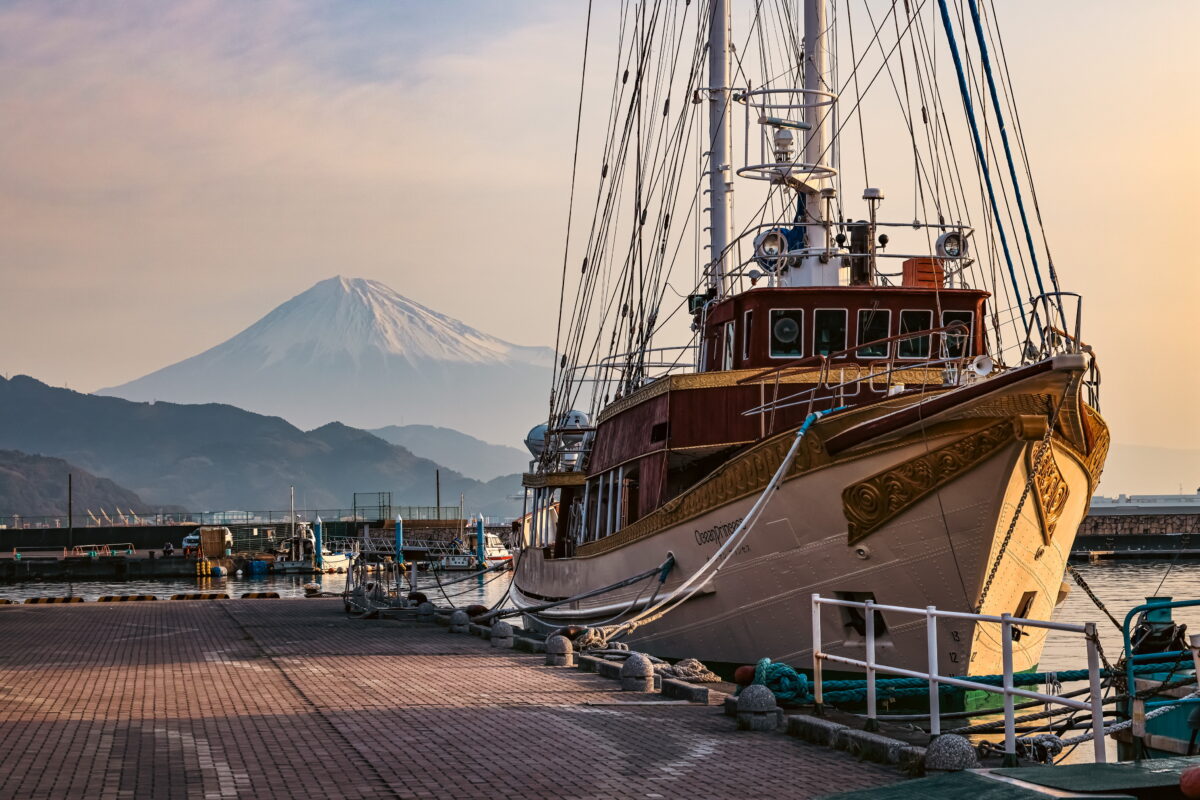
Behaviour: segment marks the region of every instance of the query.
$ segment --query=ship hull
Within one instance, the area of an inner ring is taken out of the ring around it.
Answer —
[[[1003,391],[971,394],[958,402],[944,402],[927,422],[866,437],[858,432],[881,426],[880,415],[860,414],[851,428],[817,424],[808,434],[794,465],[747,536],[719,572],[705,580],[700,591],[659,619],[632,631],[624,639],[632,647],[669,659],[690,657],[727,664],[753,663],[762,656],[806,668],[812,661],[812,595],[901,606],[966,611],[1021,614],[1047,620],[1063,595],[1062,576],[1075,534],[1096,484],[1106,442],[1094,441],[1090,459],[1085,423],[1107,435],[1094,411],[1083,421],[1077,379],[1065,369],[1042,371],[1004,384]],[[543,549],[524,550],[513,583],[513,599],[523,608],[619,582],[674,557],[674,567],[658,598],[666,597],[704,565],[748,514],[794,435],[789,433],[743,458],[758,469],[732,464],[688,494],[709,494],[710,503],[684,496],[677,507],[701,511],[650,533],[585,544],[574,558],[553,558]],[[943,675],[990,674],[1002,671],[999,635],[996,624],[942,620],[938,626],[939,667]],[[639,584],[523,617],[526,626],[545,632],[565,624],[598,625],[637,607],[653,589]],[[911,669],[923,669],[928,660],[924,617],[887,612],[876,629],[878,662]],[[822,642],[826,652],[861,659],[866,655],[862,619],[842,608],[826,606],[822,612]],[[1045,631],[1030,630],[1014,642],[1014,667],[1025,670],[1038,664]],[[724,503],[713,482],[740,483],[741,496]],[[839,439],[863,439],[835,457],[828,453]],[[1072,437],[1063,414],[1074,410],[1079,433]],[[1034,411],[1044,401],[1043,413],[999,415],[1004,410]]]

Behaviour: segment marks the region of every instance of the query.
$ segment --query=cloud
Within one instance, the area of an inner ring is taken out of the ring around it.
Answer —
[[[171,4],[136,0],[122,3],[15,3],[0,8],[0,68],[15,78],[0,85],[0,212],[6,221],[0,249],[10,301],[19,292],[60,298],[75,308],[74,320],[94,331],[89,346],[128,354],[119,368],[76,356],[69,367],[76,383],[111,383],[113,368],[135,375],[200,349],[235,331],[275,301],[335,272],[378,276],[434,304],[456,296],[446,269],[459,281],[490,280],[499,261],[513,267],[527,256],[529,229],[560,221],[560,191],[573,121],[552,111],[578,79],[552,67],[578,61],[562,29],[578,21],[545,3],[505,15],[488,3],[463,3],[459,13],[430,14],[428,3],[368,4],[191,0]],[[27,371],[64,358],[52,341],[31,341],[18,358]],[[29,323],[30,308],[4,308],[12,332]],[[487,263],[479,257],[481,230],[503,254]],[[150,320],[164,335],[148,343],[134,333]],[[134,323],[108,309],[131,304],[141,308]],[[517,335],[534,342],[552,337],[549,325]],[[193,323],[203,317],[213,340],[197,337]],[[525,195],[519,207],[511,202],[515,174]],[[477,309],[486,310],[498,295],[480,294]],[[211,309],[233,302],[235,313],[214,315]]]

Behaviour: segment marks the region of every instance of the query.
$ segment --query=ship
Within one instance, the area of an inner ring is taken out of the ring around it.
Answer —
[[[574,625],[658,657],[737,666],[768,658],[802,668],[812,664],[813,625],[820,625],[824,652],[863,659],[869,627],[858,609],[813,605],[813,597],[1049,620],[1065,595],[1064,568],[1104,466],[1111,436],[1100,411],[1098,356],[1082,337],[1083,297],[1061,288],[1041,223],[1007,71],[994,64],[1000,24],[970,0],[836,10],[825,0],[761,3],[743,12],[751,28],[734,32],[731,0],[712,0],[667,11],[647,1],[623,5],[611,99],[588,238],[564,257],[558,353],[547,418],[527,438],[532,455],[510,596],[527,628],[547,634]],[[894,93],[902,155],[916,186],[888,195],[868,180],[867,91]],[[943,675],[979,675],[1003,672],[998,624],[943,618],[933,640]],[[927,665],[926,618],[874,611],[873,630],[879,661],[905,669]],[[1016,626],[1012,670],[1032,669],[1039,661],[1046,631]],[[734,188],[755,211],[736,221]],[[573,175],[570,214],[583,203]],[[889,203],[906,215],[887,218]]]

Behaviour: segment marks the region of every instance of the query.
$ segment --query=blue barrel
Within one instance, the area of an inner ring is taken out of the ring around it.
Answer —
[[[248,567],[248,575],[266,575],[269,570],[269,566],[268,562],[260,560],[254,560],[249,562]]]
[[[227,568],[222,566],[214,566],[211,571],[211,575],[218,578],[227,576],[228,572]]]

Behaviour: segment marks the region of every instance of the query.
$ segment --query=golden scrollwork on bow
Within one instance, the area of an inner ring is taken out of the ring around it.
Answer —
[[[1086,429],[1089,447],[1085,462],[1089,476],[1091,492],[1094,492],[1099,483],[1110,445],[1110,434],[1108,426],[1100,415],[1098,411],[1085,404],[1081,404],[1085,429]]]
[[[865,538],[923,498],[977,466],[1017,437],[1012,420],[1005,420],[846,487],[842,492],[843,511],[848,523],[848,544],[853,544]]]
[[[1043,448],[1039,445],[1032,445],[1026,449],[1026,465],[1033,477],[1033,495],[1038,516],[1041,522],[1042,535],[1045,544],[1049,545],[1054,534],[1056,526],[1064,511],[1069,494],[1069,484],[1056,463],[1052,445],[1047,448],[1035,470],[1035,460]]]

